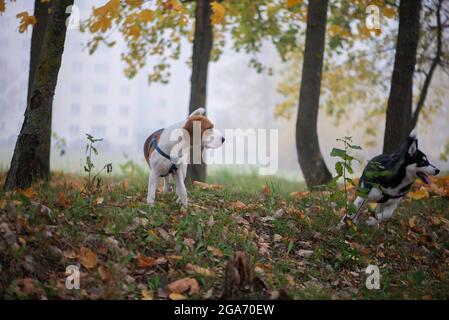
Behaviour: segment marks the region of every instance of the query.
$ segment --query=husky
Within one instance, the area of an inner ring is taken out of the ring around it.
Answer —
[[[357,196],[354,202],[355,213],[351,215],[345,214],[340,223],[340,227],[349,220],[357,224],[363,205],[368,202],[376,202],[377,206],[373,217],[369,217],[365,224],[378,228],[380,222],[390,219],[401,200],[410,190],[413,183],[418,179],[427,184],[431,183],[429,176],[433,176],[439,174],[440,170],[430,163],[427,157],[422,151],[418,149],[418,141],[416,137],[416,130],[414,129],[402,144],[398,151],[391,154],[382,154],[375,157],[368,162],[360,178],[358,188],[358,194],[363,194],[363,196]]]

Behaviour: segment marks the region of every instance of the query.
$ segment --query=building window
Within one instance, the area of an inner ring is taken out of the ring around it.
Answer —
[[[71,106],[71,114],[74,115],[78,115],[80,112],[80,105],[77,103],[73,103]]]
[[[97,73],[104,74],[108,72],[109,70],[109,65],[105,63],[98,63],[94,65],[94,71]]]
[[[9,47],[9,39],[5,38],[0,38],[0,47],[4,48],[5,49]]]
[[[121,95],[125,96],[129,96],[131,91],[129,87],[127,86],[122,86],[121,85],[120,90]]]
[[[106,115],[107,111],[107,109],[106,105],[94,105],[92,111],[93,109],[93,114],[98,116],[102,115]]]
[[[127,106],[121,106],[120,109],[120,116],[128,116],[129,114],[129,107]]]
[[[97,126],[92,126],[92,135],[96,138],[104,138],[106,134],[106,127],[104,126],[95,125]]]
[[[74,62],[72,66],[73,72],[74,72],[78,73],[82,71],[82,63],[78,61],[76,62]]]
[[[79,133],[79,129],[78,125],[70,125],[69,128],[69,132],[71,136],[77,136]]]
[[[72,92],[72,93],[77,94],[81,93],[81,85],[78,83],[73,83],[71,88]]]
[[[123,138],[127,138],[128,136],[128,128],[126,127],[120,127],[119,130],[119,136]]]
[[[105,84],[95,84],[94,87],[94,93],[99,94],[107,94],[108,92],[108,86]]]

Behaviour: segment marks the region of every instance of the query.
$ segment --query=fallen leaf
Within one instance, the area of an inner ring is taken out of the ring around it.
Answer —
[[[88,248],[84,247],[81,247],[79,255],[79,260],[82,265],[87,268],[90,269],[95,267],[97,263],[97,256],[93,251]]]
[[[247,205],[242,202],[239,200],[236,201],[232,203],[231,203],[229,207],[233,210],[237,211],[244,210],[247,208]]]
[[[411,229],[412,228],[416,227],[417,216],[412,216],[414,217],[409,218],[408,223]]]
[[[148,291],[145,287],[144,290],[143,288],[141,292],[142,298],[142,300],[153,300],[153,296],[152,292]]]
[[[155,258],[151,257],[147,257],[138,253],[137,258],[138,263],[138,267],[145,268],[150,268],[159,265],[167,263],[167,259],[163,257]]]
[[[407,195],[408,198],[415,200],[419,200],[429,198],[429,194],[427,190],[422,186],[417,190],[412,192],[409,192]]]
[[[313,250],[312,250],[301,249],[296,252],[299,256],[306,258],[307,258],[311,257],[313,254]]]
[[[178,293],[170,293],[169,296],[170,299],[173,300],[184,300],[187,298],[183,295]]]
[[[29,199],[35,199],[36,197],[36,193],[31,189],[33,188],[27,188],[29,189],[22,190],[18,190],[18,193],[23,196]]]
[[[199,285],[196,279],[194,278],[187,277],[182,279],[173,282],[167,285],[167,287],[172,293],[176,293],[181,294],[187,292],[188,290],[189,295],[197,293],[199,290]]]
[[[75,251],[73,250],[65,250],[63,254],[65,258],[69,259],[73,259],[77,258],[77,255]]]
[[[209,246],[207,246],[207,250],[212,253],[215,257],[223,257],[224,254],[223,253],[220,249],[215,247]]]
[[[193,185],[194,187],[199,189],[206,190],[218,190],[223,189],[223,185],[213,184],[208,184],[203,182],[195,181],[194,180]]]
[[[185,267],[187,273],[191,274],[195,274],[195,273],[199,274],[203,276],[210,277],[214,276],[214,272],[208,268],[206,268],[195,265],[188,263]]]
[[[103,197],[99,197],[95,199],[94,204],[96,205],[100,205],[104,202],[104,198]]]
[[[192,249],[193,249],[196,242],[194,242],[196,241],[190,238],[184,238],[183,243],[185,244]]]
[[[98,269],[99,274],[102,280],[105,281],[109,279],[110,279],[111,275],[107,267],[102,266],[101,265]]]

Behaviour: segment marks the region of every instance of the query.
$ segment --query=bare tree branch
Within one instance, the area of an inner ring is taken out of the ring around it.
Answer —
[[[425,101],[432,78],[435,70],[441,60],[442,50],[442,29],[441,18],[440,13],[443,0],[439,0],[438,3],[436,12],[437,26],[437,49],[430,68],[426,76],[421,92],[416,109],[415,109],[412,120],[412,127],[416,126],[420,113],[424,105]]]

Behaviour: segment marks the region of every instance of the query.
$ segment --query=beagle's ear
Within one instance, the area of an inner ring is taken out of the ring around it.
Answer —
[[[199,108],[192,112],[189,116],[190,117],[198,115],[205,115],[206,111],[205,108],[201,108],[203,107]]]

